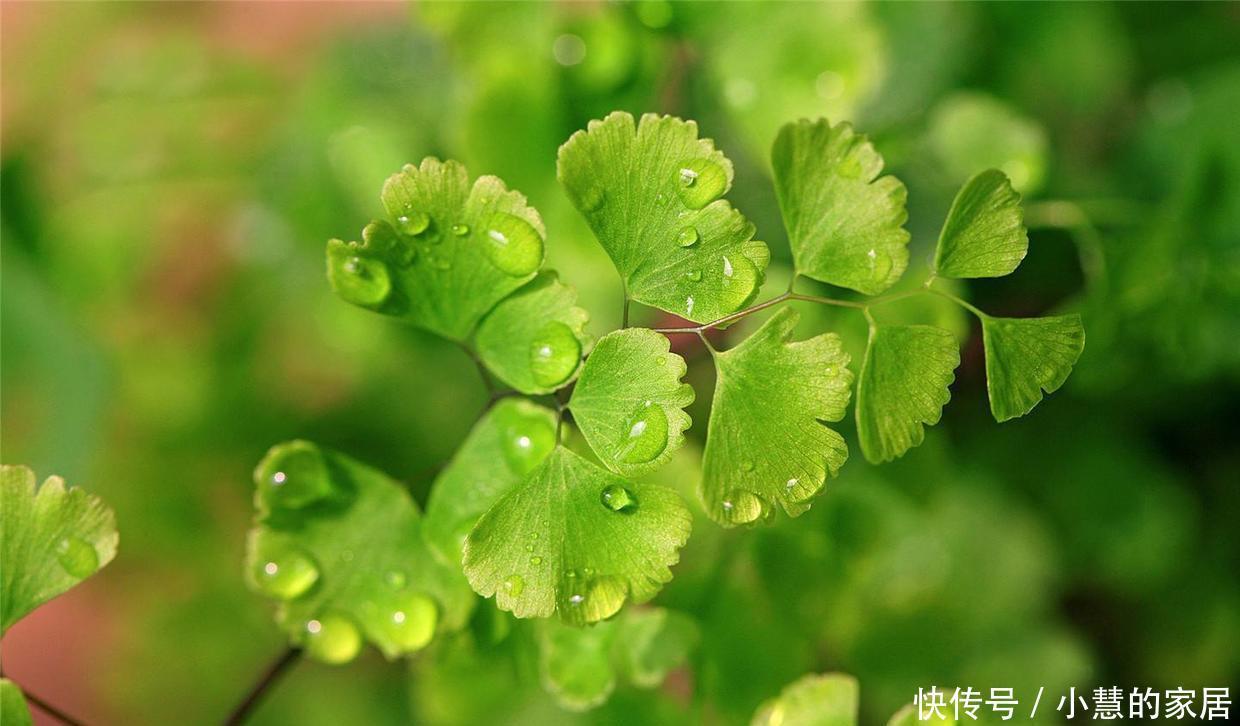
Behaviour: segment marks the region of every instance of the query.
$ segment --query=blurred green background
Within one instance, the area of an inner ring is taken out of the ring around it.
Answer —
[[[989,312],[1017,316],[1072,309],[1084,315],[1088,346],[1069,383],[1026,418],[997,426],[987,412],[980,336],[972,319],[924,301],[886,314],[935,320],[969,337],[943,423],[900,462],[874,468],[855,455],[805,517],[726,533],[700,516],[673,581],[655,602],[693,616],[703,635],[689,665],[652,692],[622,686],[606,706],[584,715],[561,711],[539,685],[526,640],[516,636],[490,649],[447,638],[407,663],[388,663],[372,651],[346,668],[301,663],[256,714],[262,723],[740,723],[786,683],[808,671],[845,670],[861,678],[863,723],[877,723],[929,684],[1016,687],[1018,697],[1105,685],[1196,688],[1240,683],[1240,136],[1240,4],[684,4],[655,1],[528,4],[213,3],[209,4],[3,4],[2,313],[3,458],[100,493],[118,512],[121,554],[101,575],[35,613],[4,639],[4,670],[33,691],[93,723],[217,723],[283,646],[264,599],[247,591],[240,575],[254,464],[272,443],[299,436],[345,451],[411,483],[420,498],[475,419],[486,394],[458,348],[336,301],[324,280],[324,241],[354,235],[376,212],[385,176],[427,155],[455,158],[526,193],[547,221],[549,264],[579,289],[597,336],[619,323],[619,278],[555,181],[555,149],[576,129],[616,108],[693,117],[737,164],[733,203],[754,221],[774,252],[768,290],[783,290],[789,257],[766,161],[777,126],[804,115],[854,121],[909,187],[913,258],[924,266],[954,191],[975,170],[1000,166],[1026,196],[1031,254],[1014,276],[968,285],[967,294]],[[692,498],[713,370],[700,348],[678,340],[698,395],[690,444],[662,478]],[[806,329],[838,329],[856,350],[865,331],[844,313],[807,307]]]

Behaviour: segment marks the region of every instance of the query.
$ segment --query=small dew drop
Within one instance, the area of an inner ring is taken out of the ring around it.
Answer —
[[[600,496],[602,504],[608,509],[614,512],[631,512],[637,509],[638,502],[633,492],[624,486],[617,484],[605,486],[601,492]]]
[[[798,483],[798,478],[791,478],[786,481],[785,487],[790,490],[796,487]]]
[[[693,296],[688,296],[686,299],[686,316],[692,316],[695,302]]]
[[[575,606],[581,605],[584,601],[584,596],[580,594],[575,594],[569,597],[569,603]]]
[[[259,496],[268,506],[287,509],[298,509],[331,496],[335,489],[326,469],[321,453],[315,445],[304,441],[295,441],[275,447],[259,466],[255,476]]]
[[[693,282],[699,282],[702,278],[702,272],[699,270],[692,270],[685,273],[685,277],[689,280]]]
[[[299,548],[287,546],[265,548],[260,544],[261,564],[253,579],[265,594],[283,600],[292,600],[307,592],[319,579],[319,569],[313,558]]]
[[[539,556],[532,556],[530,559],[530,563],[533,565],[540,565],[542,562],[542,558]]]
[[[679,177],[681,185],[685,187],[690,187],[694,185],[699,175],[696,171],[690,168],[681,168],[679,171]]]
[[[508,577],[504,582],[504,588],[511,596],[515,597],[520,596],[524,589],[525,584],[523,578],[519,575],[514,574]]]
[[[686,227],[679,232],[677,238],[677,243],[682,247],[690,247],[696,244],[699,239],[699,235],[695,227]]]
[[[459,236],[464,236],[469,234],[471,228],[466,224],[462,223],[459,223],[452,225],[451,230],[454,235]]]
[[[729,183],[727,172],[718,164],[708,159],[694,159],[681,165],[679,173],[679,184],[675,187],[682,202],[690,209],[701,209],[723,195]]]
[[[368,257],[339,255],[340,250],[335,254],[329,253],[329,277],[335,291],[346,301],[364,307],[377,307],[387,299],[392,290],[391,277],[387,265],[381,260]]]
[[[401,232],[408,235],[418,235],[424,232],[428,228],[430,221],[430,217],[424,212],[414,211],[410,211],[397,217],[397,225]]]

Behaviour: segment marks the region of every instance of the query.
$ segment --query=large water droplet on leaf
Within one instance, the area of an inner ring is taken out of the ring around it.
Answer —
[[[295,509],[303,507],[331,496],[334,491],[322,454],[316,445],[303,441],[294,441],[275,448],[260,464],[255,476],[260,499],[273,508]]]
[[[522,276],[535,272],[541,264],[543,256],[543,241],[537,230],[525,220],[510,214],[497,213],[490,220],[486,233],[488,257],[497,268],[512,276]]]
[[[438,620],[438,608],[433,600],[423,594],[404,592],[386,597],[366,608],[364,623],[365,629],[376,640],[386,641],[402,652],[413,652],[426,646],[433,638]]]
[[[696,244],[700,238],[696,228],[688,227],[683,229],[678,233],[677,240],[678,245],[682,247],[690,247]]]
[[[260,548],[254,563],[254,580],[261,591],[270,596],[285,600],[291,600],[307,592],[319,578],[319,569],[311,556],[298,548],[288,546],[280,548]]]
[[[408,235],[418,235],[425,231],[428,227],[430,222],[430,217],[425,212],[415,211],[408,211],[396,218],[397,226],[400,231]]]
[[[561,590],[562,604],[561,615],[570,621],[580,623],[593,622],[607,618],[616,613],[624,603],[627,593],[627,587],[623,579],[610,576],[591,577],[587,582],[576,582],[571,580],[564,583]]]
[[[738,254],[722,257],[720,263],[720,306],[724,311],[731,312],[739,309],[750,299],[758,284],[758,270],[748,258]]]
[[[577,368],[581,355],[580,341],[567,325],[558,321],[548,321],[531,341],[529,354],[531,375],[539,386],[546,388],[554,387],[568,379]]]
[[[329,254],[329,278],[333,288],[341,298],[348,302],[365,307],[376,307],[382,304],[390,294],[392,289],[390,275],[387,265],[379,259],[347,254],[345,248],[339,247],[334,254]]]
[[[308,654],[319,661],[331,664],[342,664],[353,660],[360,650],[362,643],[360,631],[352,619],[342,613],[329,613],[319,618],[308,621],[306,625],[305,647]]]
[[[892,261],[889,255],[875,249],[870,249],[867,253],[867,262],[872,280],[878,281],[884,281],[890,273],[892,266]]]
[[[707,159],[695,159],[684,163],[679,167],[676,189],[681,201],[690,209],[701,209],[722,195],[726,190],[728,182],[726,171],[719,165]]]
[[[662,407],[647,401],[642,404],[632,413],[622,429],[622,436],[615,458],[625,463],[642,463],[651,461],[657,457],[666,449],[668,438],[668,419]]]
[[[603,505],[610,510],[616,512],[630,512],[636,510],[638,502],[634,493],[624,486],[613,484],[604,488],[601,492],[600,498]]]
[[[523,411],[516,407],[504,407],[496,410],[496,423],[501,439],[501,447],[505,460],[514,472],[522,476],[530,473],[542,463],[556,446],[556,434],[554,424],[538,413]]]
[[[752,492],[740,489],[733,489],[725,494],[720,506],[723,517],[726,521],[735,524],[741,524],[753,522],[763,516],[765,504],[761,498]]]
[[[86,578],[98,570],[99,564],[98,554],[94,546],[85,540],[76,536],[70,535],[61,539],[56,546],[56,553],[57,559],[61,566],[70,576],[80,579]]]

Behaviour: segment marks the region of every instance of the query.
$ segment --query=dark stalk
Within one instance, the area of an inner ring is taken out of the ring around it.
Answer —
[[[261,702],[268,692],[288,671],[298,660],[302,651],[295,647],[289,647],[274,661],[267,667],[242,700],[231,712],[224,723],[228,726],[235,726],[245,723],[255,709]]]

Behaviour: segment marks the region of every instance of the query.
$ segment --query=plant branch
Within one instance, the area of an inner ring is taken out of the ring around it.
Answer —
[[[84,722],[70,716],[58,708],[53,706],[41,698],[37,696],[21,685],[17,684],[18,687],[27,701],[39,709],[67,726],[84,726]]]
[[[460,347],[473,362],[484,385],[488,393],[491,397],[495,396],[497,390],[495,384],[491,379],[481,359],[470,347],[463,343],[460,343]]]
[[[270,689],[279,681],[298,660],[302,652],[298,647],[288,647],[279,657],[268,666],[243,699],[232,711],[224,722],[228,726],[235,726],[245,723]]]
[[[791,293],[784,293],[776,297],[750,307],[701,325],[677,328],[654,328],[655,332],[666,334],[691,334],[698,335],[708,330],[740,319],[757,312],[779,304],[794,297]]]

